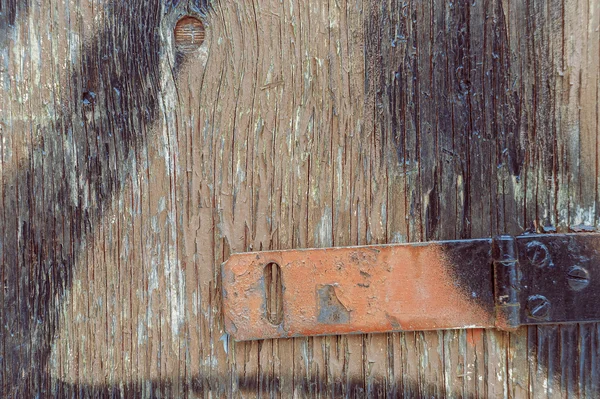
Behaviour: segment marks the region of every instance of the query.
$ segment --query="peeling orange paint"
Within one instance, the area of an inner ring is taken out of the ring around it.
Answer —
[[[224,306],[226,329],[238,340],[367,332],[427,330],[466,327],[494,327],[494,316],[458,289],[442,244],[428,245],[400,245],[338,248],[314,250],[279,251],[233,255],[223,266]],[[283,290],[283,322],[279,325],[270,325],[265,314],[265,295],[262,272],[265,265],[271,262],[279,264],[282,270]]]

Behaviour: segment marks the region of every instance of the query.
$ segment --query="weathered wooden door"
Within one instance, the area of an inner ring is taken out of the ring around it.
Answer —
[[[223,333],[219,266],[232,253],[240,251],[422,241],[539,232],[595,230],[599,220],[600,54],[600,3],[596,0],[371,1],[357,0],[220,0],[215,2],[166,0],[0,0],[0,211],[1,308],[0,377],[3,396],[36,397],[228,397],[598,397],[600,393],[600,326],[596,324],[523,328],[512,334],[489,329],[326,337],[236,343]],[[199,47],[185,32],[201,35],[198,21],[187,19],[177,41],[174,32],[177,21],[188,14],[203,21],[207,37]]]

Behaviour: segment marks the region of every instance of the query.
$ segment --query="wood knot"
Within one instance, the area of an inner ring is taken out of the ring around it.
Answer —
[[[183,16],[177,23],[174,32],[176,48],[183,52],[191,52],[199,48],[203,44],[205,37],[205,29],[203,23],[197,18],[190,16]]]

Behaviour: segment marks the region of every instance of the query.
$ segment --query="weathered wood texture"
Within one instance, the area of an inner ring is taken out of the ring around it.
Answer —
[[[483,330],[385,334],[234,343],[222,332],[219,265],[232,253],[249,250],[335,246],[491,236],[495,234],[593,229],[598,225],[600,102],[600,3],[596,0],[375,1],[321,0],[219,0],[209,6],[200,1],[0,0],[0,235],[1,279],[0,386],[4,397],[60,396],[213,397],[229,396],[310,397],[598,397],[600,393],[600,325],[592,324],[522,329],[514,334]],[[173,29],[178,18],[189,13],[201,16],[208,30],[202,48],[184,53],[174,47]]]

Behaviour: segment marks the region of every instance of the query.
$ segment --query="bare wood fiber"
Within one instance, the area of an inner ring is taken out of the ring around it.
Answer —
[[[600,104],[600,4],[596,0],[374,1],[321,0],[187,1],[28,1],[0,0],[0,279],[0,397],[84,397],[591,397],[600,395],[600,327],[596,324],[523,328],[512,335],[489,329],[326,337],[235,343],[223,334],[219,266],[230,254],[243,251],[422,241],[539,232],[594,230],[598,223]],[[177,50],[173,30],[179,18],[189,13],[201,19],[206,29],[205,43],[196,50]]]

